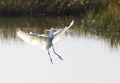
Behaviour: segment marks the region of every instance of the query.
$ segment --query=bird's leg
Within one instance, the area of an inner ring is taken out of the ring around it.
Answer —
[[[53,65],[53,62],[49,51],[48,49],[48,54],[51,62]]]
[[[53,51],[58,57],[59,58],[62,60],[63,60],[63,58],[55,52],[53,44],[52,43],[52,47]]]

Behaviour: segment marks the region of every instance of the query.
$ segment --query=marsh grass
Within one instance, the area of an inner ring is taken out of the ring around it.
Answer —
[[[108,4],[108,0],[0,0],[0,15],[37,15],[35,14],[40,15],[45,15],[43,14],[52,15],[79,15],[83,14],[87,11],[90,10],[94,10],[95,12],[102,11],[100,10],[105,9],[107,4]],[[115,2],[115,0],[114,1],[110,0],[109,2]]]
[[[115,31],[120,32],[120,5],[113,3],[109,3],[107,7],[108,8],[104,10],[95,14],[94,11],[88,11],[84,17],[83,20],[84,20],[83,23],[84,26],[90,29],[95,29],[99,31],[101,30],[102,31],[112,31],[110,32]]]
[[[3,16],[11,16],[9,17],[18,16],[55,16],[64,16],[62,17],[69,16],[73,16],[80,20],[82,19],[82,22],[76,22],[76,25],[82,23],[82,24],[84,31],[88,31],[92,34],[94,34],[104,38],[111,42],[111,46],[115,44],[118,45],[118,44],[120,45],[120,8],[120,0],[0,0],[0,15]],[[25,18],[24,23],[21,23],[20,26],[29,25],[33,23],[34,22],[28,21]],[[51,23],[49,20],[50,23],[46,24],[45,24],[41,22],[41,25],[47,25],[50,27]],[[40,23],[34,25],[39,26]],[[10,22],[8,20],[8,24],[11,24]],[[35,21],[36,24],[39,21]],[[62,25],[63,21],[60,21]],[[18,24],[17,20],[19,19],[15,19]],[[46,22],[46,20],[43,21]],[[54,23],[56,23],[55,21]],[[63,24],[62,26],[64,26]],[[79,28],[78,30],[80,30]],[[6,22],[5,23],[6,25]],[[13,24],[14,25],[14,22]]]
[[[84,26],[83,28],[86,34],[96,35],[101,38],[102,38],[106,41],[109,41],[112,48],[113,47],[115,46],[116,47],[118,46],[119,48],[120,42],[120,1],[116,0],[114,1],[109,1],[106,6],[106,7],[101,10],[100,10],[97,12],[92,9],[91,9],[85,13],[85,14],[82,21],[82,25]]]

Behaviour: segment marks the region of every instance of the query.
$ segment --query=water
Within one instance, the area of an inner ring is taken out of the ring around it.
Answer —
[[[32,31],[33,32],[42,33],[46,32],[44,30],[48,29],[51,27],[63,27],[68,24],[69,24],[73,17],[69,18],[59,18],[61,17],[53,18],[52,17],[46,18],[31,18],[25,17],[27,18],[2,18],[0,19],[1,23],[0,27],[0,82],[3,83],[120,83],[120,79],[119,81],[120,75],[120,65],[119,67],[120,61],[120,54],[119,37],[115,36],[113,41],[112,39],[108,38],[112,36],[104,37],[105,34],[99,35],[101,33],[97,33],[93,31],[84,31],[81,27],[80,20],[76,19],[75,18],[75,23],[73,27],[65,34],[61,41],[60,41],[54,45],[55,47],[56,52],[62,56],[64,60],[62,61],[56,56],[53,54],[52,50],[50,50],[54,64],[52,65],[49,60],[49,58],[46,52],[42,51],[43,50],[39,47],[32,46],[24,42],[17,37],[15,31],[18,27],[19,28],[26,32]]]

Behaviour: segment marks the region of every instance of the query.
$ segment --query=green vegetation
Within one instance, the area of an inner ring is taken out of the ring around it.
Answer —
[[[107,31],[100,29],[102,30],[98,30],[93,28],[87,28],[83,26],[83,28],[80,23],[81,23],[81,20],[80,19],[76,17],[77,18],[70,16],[72,17],[38,17],[40,18],[36,17],[0,17],[0,36],[1,40],[9,40],[14,39],[12,40],[16,39],[16,29],[19,28],[20,28],[26,32],[30,32],[31,31],[37,33],[44,33],[44,30],[49,29],[53,27],[54,28],[63,28],[71,22],[71,20],[75,19],[75,23],[73,27],[71,27],[69,31],[65,34],[68,35],[73,36],[74,39],[76,37],[81,38],[81,36],[91,37],[96,38],[96,37],[105,41],[112,47],[119,47],[120,43],[120,33],[118,32]]]
[[[20,15],[18,16],[23,15],[63,15],[74,14],[78,14],[82,11],[80,10],[84,10],[84,1],[78,0],[0,0],[0,15]]]
[[[27,20],[27,19],[23,17],[25,19],[21,22],[20,20],[16,19],[15,18],[15,22],[12,23],[8,20],[4,22],[6,23],[2,23],[2,20],[0,24],[1,27],[8,26],[10,29],[10,24],[11,26],[11,27],[15,27],[19,26],[20,27],[33,25],[30,27],[33,27],[42,25],[44,26],[40,28],[44,28],[46,25],[50,28],[51,27],[57,27],[59,24],[59,22],[63,26],[65,25],[65,21],[67,24],[67,19],[66,16],[70,16],[70,21],[73,19],[75,19],[76,23],[75,21],[76,33],[78,30],[80,34],[81,33],[80,30],[84,31],[84,34],[89,34],[96,35],[104,39],[107,39],[111,44],[111,46],[117,45],[119,44],[120,46],[120,0],[0,0],[0,16],[10,16],[10,17],[17,16],[37,16],[37,18],[39,17],[38,16],[44,17],[46,16],[51,16],[52,22],[53,24],[51,24],[51,20],[43,20],[42,18],[39,20],[40,19],[36,19],[38,20],[31,18],[31,20]],[[66,18],[64,21],[57,22],[60,21],[59,20],[56,22],[52,20],[56,20],[56,18],[54,18],[58,16],[64,16],[61,18]],[[52,25],[58,22],[57,26],[54,26]],[[42,19],[44,22],[45,23],[41,22],[41,21]],[[80,26],[81,25],[84,27],[80,28]],[[4,18],[0,18],[0,19],[4,20]],[[9,19],[8,17],[6,18]],[[50,17],[46,17],[48,18]],[[82,22],[81,20],[82,18]]]
[[[115,46],[117,47],[119,43],[120,45],[120,1],[118,0],[114,0],[116,1],[109,1],[105,7],[101,10],[97,12],[93,10],[91,10],[87,11],[82,20],[82,24],[84,27],[83,26],[84,31],[88,34],[89,33],[93,35],[97,35],[99,37],[103,38],[105,40],[110,42],[112,44],[110,44],[112,47]]]
[[[115,31],[120,32],[120,10],[119,12],[120,8],[120,4],[114,3],[109,3],[105,10],[101,11],[96,14],[94,12],[90,11],[88,11],[84,17],[83,21],[83,25],[87,27],[90,27],[97,30],[98,31],[102,30],[103,32],[103,30],[106,31],[111,31],[109,32],[113,31],[111,32]]]
[[[3,16],[37,16],[70,16],[72,16],[70,15],[79,17],[78,16],[83,19],[82,22],[82,24],[86,27],[91,29],[92,28],[100,30],[100,29],[108,31],[120,31],[120,0],[0,0],[0,15]]]
[[[120,0],[119,2],[119,0],[0,0],[0,15],[45,15],[43,14],[48,15],[79,15],[84,14],[88,11],[91,10],[95,12],[96,13],[102,10],[102,11],[106,9],[110,3],[114,3],[118,5],[119,5]]]

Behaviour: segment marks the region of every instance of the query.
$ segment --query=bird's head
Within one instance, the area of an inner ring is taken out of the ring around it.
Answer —
[[[53,28],[52,28],[48,31],[51,31],[55,32],[57,30]]]
[[[52,28],[48,31],[51,33],[53,33],[57,30],[53,28]]]

